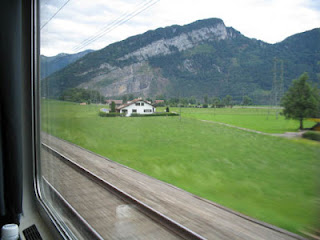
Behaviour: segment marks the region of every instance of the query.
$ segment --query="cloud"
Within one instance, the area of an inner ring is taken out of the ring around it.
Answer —
[[[71,1],[41,30],[41,53],[47,55],[55,55],[62,52],[72,53],[87,49],[100,49],[113,42],[122,40],[133,35],[140,34],[149,30],[176,24],[183,25],[201,19],[216,17],[222,19],[227,26],[231,26],[246,36],[272,43],[278,42],[293,34],[319,27],[320,19],[320,4],[314,0],[244,0],[240,1],[228,0],[221,1],[215,0],[160,0],[157,4],[155,0],[142,0],[138,2],[133,0],[97,0],[91,1],[83,0]],[[49,20],[65,2],[51,0],[41,6],[41,26]],[[114,28],[113,24],[127,16],[132,15],[152,3],[155,4],[130,20]],[[95,41],[88,41],[98,34],[102,36]],[[91,43],[86,46],[82,43]]]

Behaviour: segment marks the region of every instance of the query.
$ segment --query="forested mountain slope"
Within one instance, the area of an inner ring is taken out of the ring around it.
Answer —
[[[49,57],[42,55],[40,60],[41,64],[41,70],[40,74],[41,78],[42,79],[52,74],[53,73],[62,69],[71,63],[75,62],[75,61],[84,56],[88,53],[92,52],[94,50],[86,50],[75,54],[71,54],[61,53],[55,56]]]
[[[187,97],[194,96],[201,100],[204,95],[222,97],[229,94],[238,102],[245,95],[249,95],[257,103],[267,103],[272,85],[276,60],[277,78],[281,77],[281,61],[283,61],[283,76],[285,88],[289,86],[293,78],[297,78],[304,71],[309,72],[311,80],[316,81],[320,66],[316,63],[320,60],[320,28],[291,36],[279,43],[270,44],[254,39],[247,38],[233,28],[225,26],[221,19],[212,19],[200,20],[190,24],[182,26],[175,25],[150,31],[110,45],[98,51],[93,52],[46,78],[43,82],[44,95],[50,97],[58,97],[64,89],[76,87],[88,88],[97,90],[105,96],[119,96],[133,93],[137,96],[152,97],[161,94],[171,97]]]

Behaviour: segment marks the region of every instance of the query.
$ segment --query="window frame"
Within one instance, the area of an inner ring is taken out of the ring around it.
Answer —
[[[50,207],[43,197],[43,193],[41,187],[41,166],[40,161],[41,139],[41,115],[40,111],[41,107],[41,100],[40,91],[41,87],[40,78],[40,0],[31,0],[30,4],[31,10],[31,27],[30,35],[31,41],[31,60],[30,58],[31,66],[31,73],[30,77],[31,85],[31,97],[32,119],[32,138],[33,164],[33,188],[36,201],[36,206],[40,215],[50,230],[52,235],[54,235],[54,239],[77,239],[70,229],[60,220],[52,207]]]

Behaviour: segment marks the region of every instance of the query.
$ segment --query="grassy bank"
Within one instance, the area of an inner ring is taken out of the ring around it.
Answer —
[[[316,181],[319,173],[319,144],[306,140],[291,140],[270,136],[266,136],[199,121],[198,117],[208,116],[212,114],[212,109],[198,109],[188,112],[183,110],[181,120],[177,117],[119,118],[103,118],[98,116],[98,111],[101,106],[90,105],[82,106],[72,103],[53,101],[44,101],[42,105],[42,129],[55,136],[62,138],[149,175],[179,187],[204,198],[211,200],[258,219],[295,232],[315,222],[317,191]],[[241,113],[248,118],[244,111],[231,116],[238,118]],[[249,125],[263,125],[257,124],[252,121]],[[228,109],[222,110],[227,114]]]

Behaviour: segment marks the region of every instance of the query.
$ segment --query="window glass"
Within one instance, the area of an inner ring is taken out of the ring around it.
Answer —
[[[108,239],[176,239],[178,235],[166,225],[175,223],[206,239],[217,239],[216,227],[226,239],[248,238],[253,234],[254,238],[266,238],[300,235],[306,237],[317,234],[319,213],[319,129],[320,115],[319,110],[320,38],[318,25],[301,13],[300,9],[309,9],[311,16],[320,16],[316,7],[304,3],[299,6],[289,2],[287,8],[270,1],[247,1],[236,3],[229,1],[181,1],[151,0],[131,1],[127,0],[59,1],[41,0],[40,4],[41,124],[41,153],[39,177],[43,199],[61,224],[68,229],[67,233],[78,238],[92,239],[92,236]],[[214,216],[221,215],[230,226]],[[230,6],[238,11],[231,11]]]

